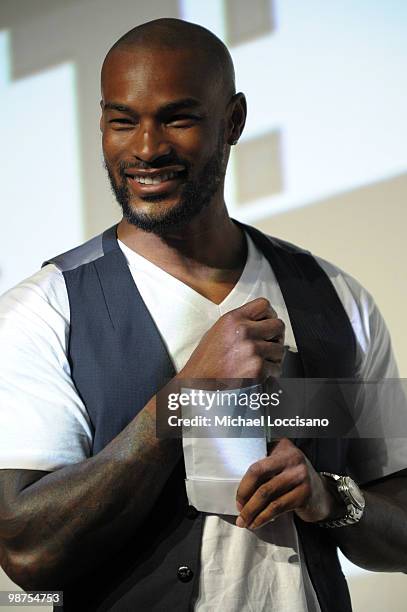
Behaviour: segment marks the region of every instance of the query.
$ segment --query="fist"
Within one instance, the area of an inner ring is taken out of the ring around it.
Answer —
[[[182,378],[204,378],[233,379],[240,378],[257,379],[262,382],[271,376],[275,377],[280,376],[284,354],[284,336],[285,328],[284,323],[280,320],[267,299],[263,298],[258,298],[223,315],[208,331],[203,337],[183,369],[178,376]]]
[[[346,509],[344,502],[336,497],[326,479],[317,472],[304,454],[286,437],[275,442],[269,456],[257,461],[249,467],[240,484],[237,493],[236,502],[240,515],[236,522],[237,526],[255,529],[263,526],[286,512],[294,512],[303,520],[307,522],[315,522],[329,520],[344,516]]]

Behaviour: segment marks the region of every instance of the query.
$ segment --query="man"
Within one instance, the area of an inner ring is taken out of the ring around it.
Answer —
[[[0,521],[1,565],[10,577],[25,589],[64,589],[65,610],[239,610],[350,611],[349,597],[336,559],[336,544],[359,565],[376,570],[407,571],[407,497],[402,470],[407,466],[402,448],[389,446],[387,459],[339,440],[308,446],[285,438],[273,443],[268,456],[253,463],[239,484],[236,501],[239,517],[204,514],[189,506],[185,493],[182,445],[178,440],[156,438],[157,392],[169,379],[228,378],[264,379],[280,374],[285,345],[298,348],[305,376],[397,376],[386,329],[371,299],[354,280],[304,252],[230,220],[222,193],[230,147],[241,137],[246,115],[245,97],[235,91],[232,61],[224,45],[206,29],[177,20],[162,19],[134,28],[109,50],[102,69],[102,130],[105,162],[113,190],[123,210],[122,222],[87,244],[53,260],[38,273],[5,295],[2,302],[2,455]],[[364,484],[361,507],[340,494],[334,480],[321,470],[343,476],[348,463]],[[342,528],[321,528],[341,520]],[[304,307],[296,309],[299,294]]]

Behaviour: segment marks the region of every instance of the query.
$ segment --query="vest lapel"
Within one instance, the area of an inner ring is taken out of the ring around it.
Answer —
[[[121,346],[127,345],[132,347],[132,352],[137,354],[137,374],[156,392],[156,384],[160,384],[175,375],[175,369],[169,354],[156,325],[138,290],[128,266],[125,257],[118,244],[116,235],[117,225],[103,233],[103,249],[105,256],[97,260],[95,264],[112,324],[120,339]],[[134,347],[141,347],[137,352]]]
[[[273,269],[281,290],[288,310],[304,371],[306,378],[345,378],[354,376],[355,354],[356,350],[354,333],[346,313],[330,280],[311,254],[279,241],[268,237],[255,228],[237,223],[247,231],[257,246],[263,253]]]

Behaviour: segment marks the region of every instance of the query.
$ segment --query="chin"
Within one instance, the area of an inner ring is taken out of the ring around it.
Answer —
[[[133,216],[138,217],[149,218],[152,222],[156,220],[159,221],[178,213],[182,209],[183,205],[182,201],[172,199],[164,195],[156,196],[152,199],[150,195],[146,200],[138,198],[137,201],[130,201],[126,208]]]
[[[153,208],[155,204],[164,204],[166,208],[169,207],[175,207],[180,206],[181,202],[180,198],[176,198],[167,194],[161,194],[157,195],[151,195],[139,197],[137,199],[130,203],[131,207],[135,210],[141,210],[145,208]]]
[[[181,201],[170,202],[166,199],[160,202],[158,201],[146,203],[145,202],[129,203],[122,207],[124,217],[128,223],[145,231],[163,235],[170,230],[184,225],[190,215],[185,215],[184,205]]]

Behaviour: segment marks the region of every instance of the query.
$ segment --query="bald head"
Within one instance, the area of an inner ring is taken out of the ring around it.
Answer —
[[[218,85],[219,90],[226,98],[230,98],[235,92],[235,77],[232,59],[227,48],[221,40],[204,27],[181,20],[170,18],[163,18],[148,22],[134,28],[121,37],[110,49],[104,61],[102,69],[102,87],[106,68],[112,56],[121,51],[130,52],[136,55],[138,51],[152,50],[157,51],[185,51],[190,52],[192,57],[199,61],[200,69],[206,71],[206,78],[209,74],[214,85]]]

